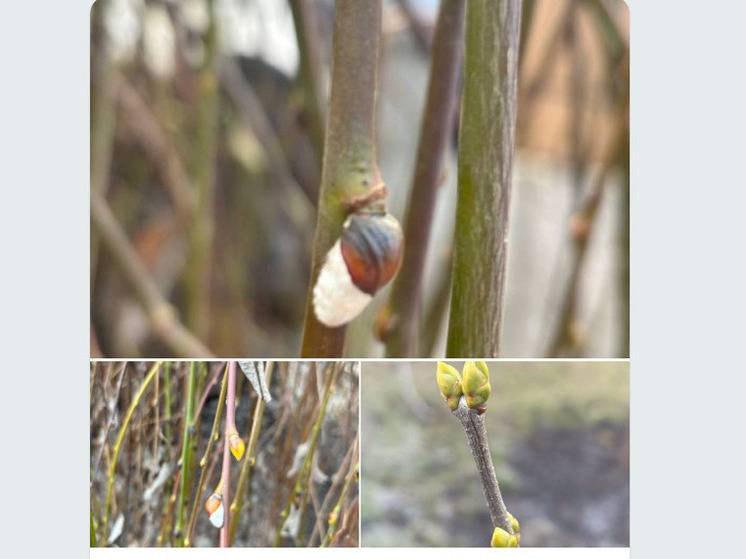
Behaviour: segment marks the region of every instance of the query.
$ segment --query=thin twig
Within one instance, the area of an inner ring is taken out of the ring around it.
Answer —
[[[318,509],[318,514],[316,520],[316,527],[310,537],[306,547],[313,547],[324,534],[324,519],[328,514],[332,504],[332,500],[341,484],[345,481],[345,477],[344,473],[349,471],[350,467],[357,459],[357,450],[359,442],[359,432],[350,446],[337,471],[332,477],[332,483],[321,505]]]
[[[359,462],[353,459],[346,477],[344,485],[340,493],[336,503],[329,515],[328,522],[328,526],[326,535],[321,543],[320,547],[327,547],[332,543],[335,531],[338,521],[340,513],[352,484],[357,478],[359,470]],[[355,447],[357,449],[357,438]]]
[[[117,73],[120,84],[118,91],[118,103],[123,114],[121,122],[138,141],[151,164],[155,168],[170,196],[175,211],[181,224],[190,223],[195,210],[196,200],[189,177],[175,147],[162,127],[149,105],[132,84]],[[103,190],[95,192],[103,195]]]
[[[251,470],[256,462],[256,450],[263,420],[263,415],[266,404],[266,402],[261,393],[258,393],[253,416],[244,459],[239,476],[234,499],[230,506],[231,515],[230,518],[229,541],[232,546],[236,535],[235,534],[240,518],[241,510],[245,494],[250,488],[250,478]],[[275,365],[274,362],[268,362],[265,372],[266,387],[271,386],[271,382]]]
[[[388,305],[382,309],[389,327],[384,326],[378,331],[386,343],[386,353],[388,357],[404,357],[422,355],[417,349],[418,331],[422,298],[423,278],[435,205],[443,168],[443,163],[448,150],[455,122],[452,116],[458,97],[458,87],[462,56],[465,0],[442,0],[436,25],[428,90],[417,155],[415,171],[404,221],[404,259],[400,270],[393,283]]]
[[[235,425],[236,372],[236,361],[231,361],[228,366],[228,386],[226,400],[226,412],[224,434],[224,442],[221,478],[220,484],[222,488],[222,499],[224,510],[224,517],[223,524],[220,530],[220,547],[229,547],[229,528],[231,517],[229,508],[227,505],[230,501],[231,465],[231,455],[229,439],[229,434]]]
[[[493,526],[501,528],[513,535],[512,525],[499,488],[489,447],[484,419],[486,414],[481,414],[475,409],[471,409],[466,405],[465,398],[462,397],[457,408],[451,413],[458,418],[465,432],[468,444],[479,474]]]
[[[188,374],[187,372],[185,399],[184,404],[185,409],[183,423],[181,458],[181,484],[176,511],[176,519],[174,529],[174,534],[178,541],[182,540],[185,519],[184,515],[187,503],[191,469],[191,454],[190,450],[191,446],[191,437],[193,426],[193,421],[196,378],[196,362],[190,362]]]
[[[163,296],[126,236],[125,232],[117,221],[103,197],[95,193],[91,193],[91,210],[92,222],[102,242],[120,269],[144,310],[153,331],[175,354],[184,357],[212,357],[210,350],[180,323],[173,308]]]
[[[407,20],[415,43],[421,53],[427,56],[430,52],[432,43],[438,40],[433,38],[433,34],[426,23],[422,21],[422,19],[416,11],[409,0],[397,0],[400,9]]]
[[[321,87],[321,62],[320,41],[317,18],[317,4],[306,0],[290,0],[295,30],[300,57],[299,64],[299,75],[304,97],[304,106],[309,118],[309,127],[311,141],[319,167],[323,157],[323,151],[325,124],[325,109],[323,101],[324,96]]]
[[[202,496],[207,476],[207,461],[214,444],[219,438],[218,430],[227,391],[227,384],[228,377],[226,365],[221,386],[220,393],[213,421],[211,432],[203,455],[199,462],[201,470],[200,476],[190,515],[184,540],[184,547],[190,547],[193,533],[200,505],[202,501]]]
[[[309,447],[295,483],[289,496],[285,507],[280,516],[280,522],[276,530],[274,541],[274,547],[278,547],[281,543],[282,529],[297,498],[305,494],[309,481],[312,470],[313,459],[324,419],[328,402],[338,373],[339,361],[327,367],[325,387],[317,415],[312,428],[309,443]]]
[[[185,305],[185,323],[199,337],[207,339],[210,323],[210,275],[212,268],[212,247],[214,235],[214,214],[215,170],[217,151],[219,104],[219,93],[216,64],[217,64],[218,34],[214,0],[206,0],[208,23],[203,39],[205,49],[203,63],[198,75],[199,103],[197,109],[197,126],[193,157],[195,163],[193,178],[196,200],[195,212],[189,232],[188,265],[184,271]]]
[[[154,378],[160,366],[160,361],[153,365],[135,394],[124,418],[113,447],[112,457],[109,464],[108,475],[107,490],[104,508],[102,542],[108,541],[108,531],[111,502],[117,463],[122,444],[133,415],[143,395]]]

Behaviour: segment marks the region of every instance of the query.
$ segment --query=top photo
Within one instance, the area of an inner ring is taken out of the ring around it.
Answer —
[[[629,354],[629,11],[623,0],[96,0],[90,15],[90,353],[93,358],[497,358],[627,358]]]

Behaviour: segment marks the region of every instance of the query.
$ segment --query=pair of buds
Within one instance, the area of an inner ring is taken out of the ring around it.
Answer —
[[[356,212],[349,216],[344,224],[342,234],[329,251],[322,266],[313,290],[313,307],[316,318],[327,327],[340,327],[349,322],[362,312],[378,290],[390,282],[399,269],[403,251],[403,236],[401,228],[396,219],[388,213]]]
[[[442,362],[438,362],[436,377],[438,389],[452,411],[458,408],[462,395],[468,407],[476,410],[480,415],[486,411],[485,405],[491,394],[491,388],[488,367],[484,361],[466,361],[461,375],[455,367]]]
[[[517,519],[512,514],[508,513],[508,516],[510,521],[513,534],[508,533],[507,531],[499,527],[495,527],[493,533],[491,540],[491,547],[519,547],[520,541],[520,525]]]
[[[205,509],[208,515],[210,522],[217,528],[222,528],[224,522],[225,512],[222,492],[223,480],[221,479],[217,486],[205,503]],[[229,449],[236,461],[240,461],[245,453],[245,444],[234,425],[227,433]]]

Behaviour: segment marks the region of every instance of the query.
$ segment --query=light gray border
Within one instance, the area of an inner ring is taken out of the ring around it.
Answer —
[[[746,220],[744,216],[744,131],[746,124],[744,63],[746,7],[742,2],[633,0],[631,21],[632,311],[632,525],[632,557],[739,557],[742,549],[745,456],[742,425],[746,424],[743,337]],[[89,346],[88,65],[88,0],[41,1],[4,4],[0,50],[3,54],[3,83],[0,96],[2,215],[0,226],[3,252],[1,298],[4,381],[0,421],[3,429],[3,555],[42,554],[88,557],[88,363]]]

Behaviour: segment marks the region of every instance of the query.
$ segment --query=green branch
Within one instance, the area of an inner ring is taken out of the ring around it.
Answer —
[[[103,522],[102,537],[102,542],[108,541],[108,531],[110,515],[111,500],[112,496],[117,463],[120,451],[134,412],[148,387],[155,377],[160,366],[160,362],[153,365],[140,386],[133,399],[126,413],[114,444],[111,460],[109,464],[108,473],[107,491],[105,500]]]
[[[517,63],[519,46],[521,0],[469,0],[466,11],[466,37],[464,83],[459,143],[458,184],[453,280],[447,350],[448,357],[497,356],[499,351],[503,306],[509,212],[516,114]]]
[[[383,187],[377,163],[375,143],[375,102],[377,85],[381,24],[381,0],[337,0],[335,7],[334,35],[330,107],[326,132],[310,284],[308,291],[301,357],[337,357],[343,354],[345,339],[345,327],[328,327],[319,322],[313,310],[312,291],[327,253],[339,236],[351,205],[369,196]]]

